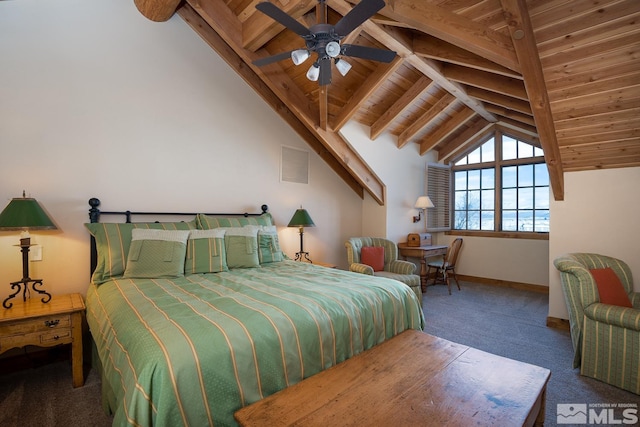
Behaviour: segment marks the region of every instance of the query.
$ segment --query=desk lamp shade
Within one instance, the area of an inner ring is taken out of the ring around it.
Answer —
[[[23,292],[23,301],[26,301],[27,295],[29,291],[28,285],[32,284],[33,291],[46,296],[41,299],[43,303],[47,302],[51,299],[51,295],[37,287],[42,285],[42,279],[31,279],[29,275],[29,264],[28,255],[31,244],[28,234],[28,230],[52,230],[57,228],[40,204],[34,198],[27,198],[23,191],[23,198],[13,198],[0,214],[0,231],[22,230],[24,233],[21,237],[20,242],[23,264],[23,277],[20,281],[12,282],[10,287],[16,291],[3,301],[3,306],[8,309],[14,305],[7,302],[13,298],[22,290]]]
[[[299,227],[300,241],[300,251],[296,255],[295,261],[303,261],[305,260],[312,263],[308,252],[305,252],[303,248],[303,241],[304,227],[316,227],[308,212],[305,209],[301,208],[296,210],[287,227]]]

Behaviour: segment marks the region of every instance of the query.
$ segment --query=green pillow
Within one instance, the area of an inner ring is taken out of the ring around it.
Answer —
[[[131,233],[134,228],[173,230],[189,230],[197,228],[195,219],[189,222],[169,222],[161,223],[157,222],[149,223],[87,223],[85,226],[95,239],[97,252],[97,264],[93,273],[92,280],[95,284],[100,284],[105,282],[114,277],[122,277],[126,266],[126,262],[131,242]]]
[[[259,258],[260,264],[283,261],[284,259],[284,255],[279,245],[278,236],[276,226],[259,226],[258,236],[259,254]]]
[[[220,217],[202,214],[198,214],[196,218],[197,224],[199,229],[211,229],[221,227],[242,227],[248,225],[260,225],[267,226],[274,225],[273,220],[270,213],[265,213],[259,216],[243,217],[244,216],[230,217]]]
[[[217,228],[209,230],[194,230],[190,232],[187,244],[187,254],[185,266],[185,274],[204,273],[214,273],[224,271],[228,271],[224,238],[226,228]]]
[[[258,251],[258,244],[257,240],[258,226],[249,225],[244,227],[226,227],[224,236],[227,259],[227,265],[229,269],[236,268],[247,268],[260,267]]]
[[[131,245],[128,255],[126,268],[124,274],[124,278],[170,278],[179,277],[184,275],[186,248],[187,240],[190,232],[186,230],[133,229]]]

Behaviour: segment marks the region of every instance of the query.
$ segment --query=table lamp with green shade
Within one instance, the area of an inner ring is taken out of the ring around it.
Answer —
[[[308,252],[305,252],[303,248],[303,243],[304,227],[314,227],[315,225],[309,214],[306,210],[302,208],[296,210],[287,227],[299,227],[300,241],[300,251],[296,253],[295,261],[303,261],[305,260],[312,263]]]
[[[3,307],[9,309],[14,305],[8,301],[16,296],[22,291],[23,297],[23,301],[26,301],[30,284],[33,291],[45,295],[41,300],[44,304],[50,301],[51,295],[38,287],[43,285],[42,279],[31,279],[29,273],[29,249],[31,245],[31,240],[29,234],[29,230],[55,230],[57,227],[39,203],[33,198],[27,198],[24,191],[22,198],[13,198],[0,214],[0,231],[6,231],[21,230],[22,232],[19,245],[22,253],[23,269],[23,278],[19,281],[11,282],[11,288],[14,292],[7,298],[3,302]]]

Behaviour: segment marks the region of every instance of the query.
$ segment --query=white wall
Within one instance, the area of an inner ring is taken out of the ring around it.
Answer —
[[[549,316],[568,319],[568,315],[561,287],[559,273],[554,267],[552,261],[564,253],[579,252],[591,252],[612,256],[623,260],[630,266],[634,280],[634,291],[640,291],[640,200],[640,167],[564,173],[565,193],[564,201],[552,201],[550,207],[549,275],[550,281],[550,297]]]
[[[139,13],[131,0],[0,1],[0,200],[1,210],[12,197],[20,196],[23,189],[42,203],[60,227],[59,232],[32,232],[33,240],[43,246],[44,261],[31,263],[31,277],[44,279],[45,288],[54,294],[86,291],[89,275],[89,236],[82,224],[87,221],[88,198],[99,197],[105,210],[256,211],[266,202],[279,225],[285,226],[300,203],[309,211],[317,227],[305,231],[305,247],[315,260],[345,265],[344,242],[349,236],[361,234],[362,201],[177,15],[165,23],[152,23]],[[310,174],[309,185],[279,182],[281,144],[310,150]],[[0,232],[0,299],[9,295],[9,282],[22,278],[17,232]],[[299,249],[298,229],[280,228],[280,239],[285,252],[291,256]]]

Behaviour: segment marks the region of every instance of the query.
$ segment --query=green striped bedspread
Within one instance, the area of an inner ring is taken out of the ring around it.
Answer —
[[[215,274],[191,275],[177,279],[116,279],[97,286],[91,284],[87,296],[87,319],[103,368],[103,379],[107,381],[115,396],[114,425],[169,426],[237,425],[232,414],[237,410],[349,358],[407,329],[423,329],[424,318],[415,294],[409,287],[397,281],[285,260],[251,269],[239,269]]]

